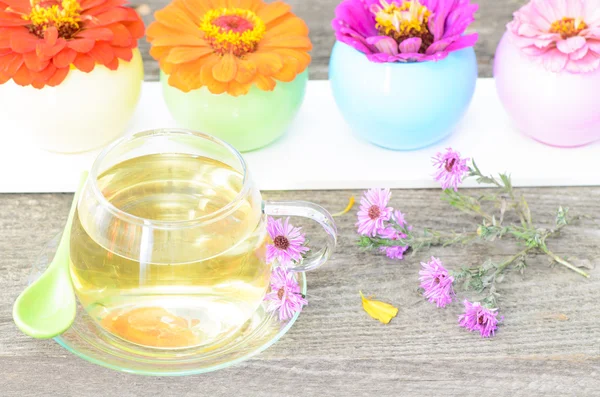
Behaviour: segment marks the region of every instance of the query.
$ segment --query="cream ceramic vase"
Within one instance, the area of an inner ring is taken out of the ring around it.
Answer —
[[[126,129],[138,104],[143,78],[143,65],[140,51],[136,48],[131,62],[120,61],[118,69],[113,71],[103,66],[97,65],[92,72],[86,73],[75,69],[71,70],[64,81],[56,87],[47,86],[41,89],[19,86],[11,80],[0,86],[0,116],[4,126],[9,126],[11,133],[23,134],[31,144],[52,152],[69,153],[83,152],[102,147],[120,136]]]

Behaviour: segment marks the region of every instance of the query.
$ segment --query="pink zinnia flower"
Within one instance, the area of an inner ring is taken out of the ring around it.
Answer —
[[[304,246],[305,240],[305,234],[301,233],[301,228],[292,226],[289,222],[289,217],[282,222],[282,220],[269,217],[267,221],[267,230],[274,244],[267,245],[267,262],[270,263],[278,259],[280,265],[285,266],[289,265],[293,261],[298,262],[302,260],[302,255],[309,251],[309,248]]]
[[[386,247],[380,247],[380,251],[385,253],[388,258],[395,259],[403,259],[403,254],[408,250],[409,246],[390,246]],[[383,238],[390,240],[396,240],[407,237],[405,234],[400,232],[392,227],[387,227],[379,231],[378,235]],[[394,211],[396,212],[402,214],[398,211]]]
[[[471,303],[466,300],[464,301],[465,309],[465,313],[459,316],[459,325],[471,331],[479,331],[482,337],[487,338],[495,335],[495,330],[496,332],[498,322],[497,315],[497,309],[489,309],[482,306],[479,302]]]
[[[448,271],[443,265],[441,261],[438,258],[432,257],[430,261],[426,263],[421,262],[422,269],[419,273],[420,275],[419,279],[421,282],[420,286],[424,291],[424,295],[431,303],[435,303],[440,308],[444,307],[451,302],[455,294],[453,288],[453,284],[454,278],[449,275]]]
[[[440,182],[442,187],[444,190],[451,187],[456,191],[464,176],[469,172],[469,168],[466,164],[469,158],[461,158],[460,153],[455,151],[451,148],[447,148],[445,153],[437,153],[433,160],[434,160],[434,164],[438,169],[434,176],[436,180]]]
[[[308,302],[302,294],[299,286],[294,277],[293,273],[281,266],[274,269],[271,276],[271,292],[266,295],[264,299],[268,302],[267,311],[272,312],[279,311],[279,317],[280,321],[286,320],[291,318],[305,306]]]
[[[543,64],[545,68],[553,72],[558,72],[565,70],[574,73],[583,73],[592,71],[600,67],[600,3],[596,0],[533,0],[514,13],[514,19],[507,25],[509,36],[513,43],[525,53]]]
[[[390,189],[369,189],[361,199],[361,203],[358,215],[358,221],[356,224],[359,234],[374,237],[376,236],[378,232],[384,228],[384,222],[389,221],[391,217],[392,209],[391,207],[386,207],[391,197]]]
[[[466,0],[343,0],[336,8],[332,24],[337,40],[346,44],[365,54],[371,62],[413,62],[438,61],[447,57],[449,53],[474,45],[478,37],[477,33],[466,34],[465,30],[474,20],[474,14],[479,6]]]

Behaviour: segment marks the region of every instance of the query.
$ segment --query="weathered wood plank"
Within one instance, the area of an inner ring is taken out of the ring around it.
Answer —
[[[462,311],[459,303],[440,310],[424,301],[417,292],[418,262],[433,254],[442,257],[449,266],[480,263],[489,255],[499,260],[515,247],[508,242],[501,242],[490,248],[482,245],[431,250],[397,263],[377,254],[360,252],[355,246],[354,213],[338,219],[341,246],[325,268],[308,274],[310,303],[296,324],[283,339],[255,359],[236,367],[215,373],[178,379],[137,377],[97,367],[71,355],[53,342],[34,340],[21,335],[11,321],[11,304],[25,284],[38,248],[62,228],[72,196],[60,195],[0,195],[0,253],[0,372],[0,396],[140,395],[151,391],[155,395],[200,395],[229,396],[235,393],[254,396],[280,395],[392,396],[413,394],[432,395],[486,395],[596,395],[600,387],[600,308],[597,303],[600,286],[600,266],[590,270],[593,278],[586,280],[559,267],[550,267],[544,258],[533,259],[524,276],[512,272],[501,286],[504,323],[495,339],[484,340],[457,327],[457,315]],[[434,227],[446,230],[469,228],[471,222],[445,206],[436,190],[403,190],[394,192],[392,205],[402,209],[411,223],[419,227]],[[599,188],[525,189],[535,217],[551,219],[557,203],[597,216],[600,207]],[[570,228],[560,241],[551,243],[556,252],[594,259],[600,256],[600,233],[593,223],[585,222],[579,226]],[[328,192],[266,192],[268,199],[300,199],[314,201],[333,211],[344,208],[349,195],[360,192],[332,191]],[[386,327],[371,319],[361,309],[358,289],[397,305],[400,309],[399,315]],[[308,234],[317,232],[313,226],[306,225]]]

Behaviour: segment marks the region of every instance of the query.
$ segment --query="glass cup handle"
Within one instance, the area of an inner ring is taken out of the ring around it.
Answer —
[[[316,252],[309,251],[308,256],[300,263],[294,266],[289,266],[288,269],[297,272],[302,272],[315,269],[324,264],[329,258],[335,249],[337,242],[337,229],[334,221],[330,213],[321,206],[308,202],[300,201],[278,202],[272,202],[266,201],[263,205],[263,211],[266,215],[278,217],[283,216],[297,216],[311,219],[319,223],[326,233],[326,243],[323,249]]]

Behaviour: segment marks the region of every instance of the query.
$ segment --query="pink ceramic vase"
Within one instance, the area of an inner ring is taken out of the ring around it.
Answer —
[[[505,34],[496,51],[494,73],[498,95],[506,110],[519,130],[536,140],[549,145],[561,147],[575,147],[585,145],[600,139],[600,68],[590,73],[575,74],[565,71],[558,73],[551,72],[522,53]]]

